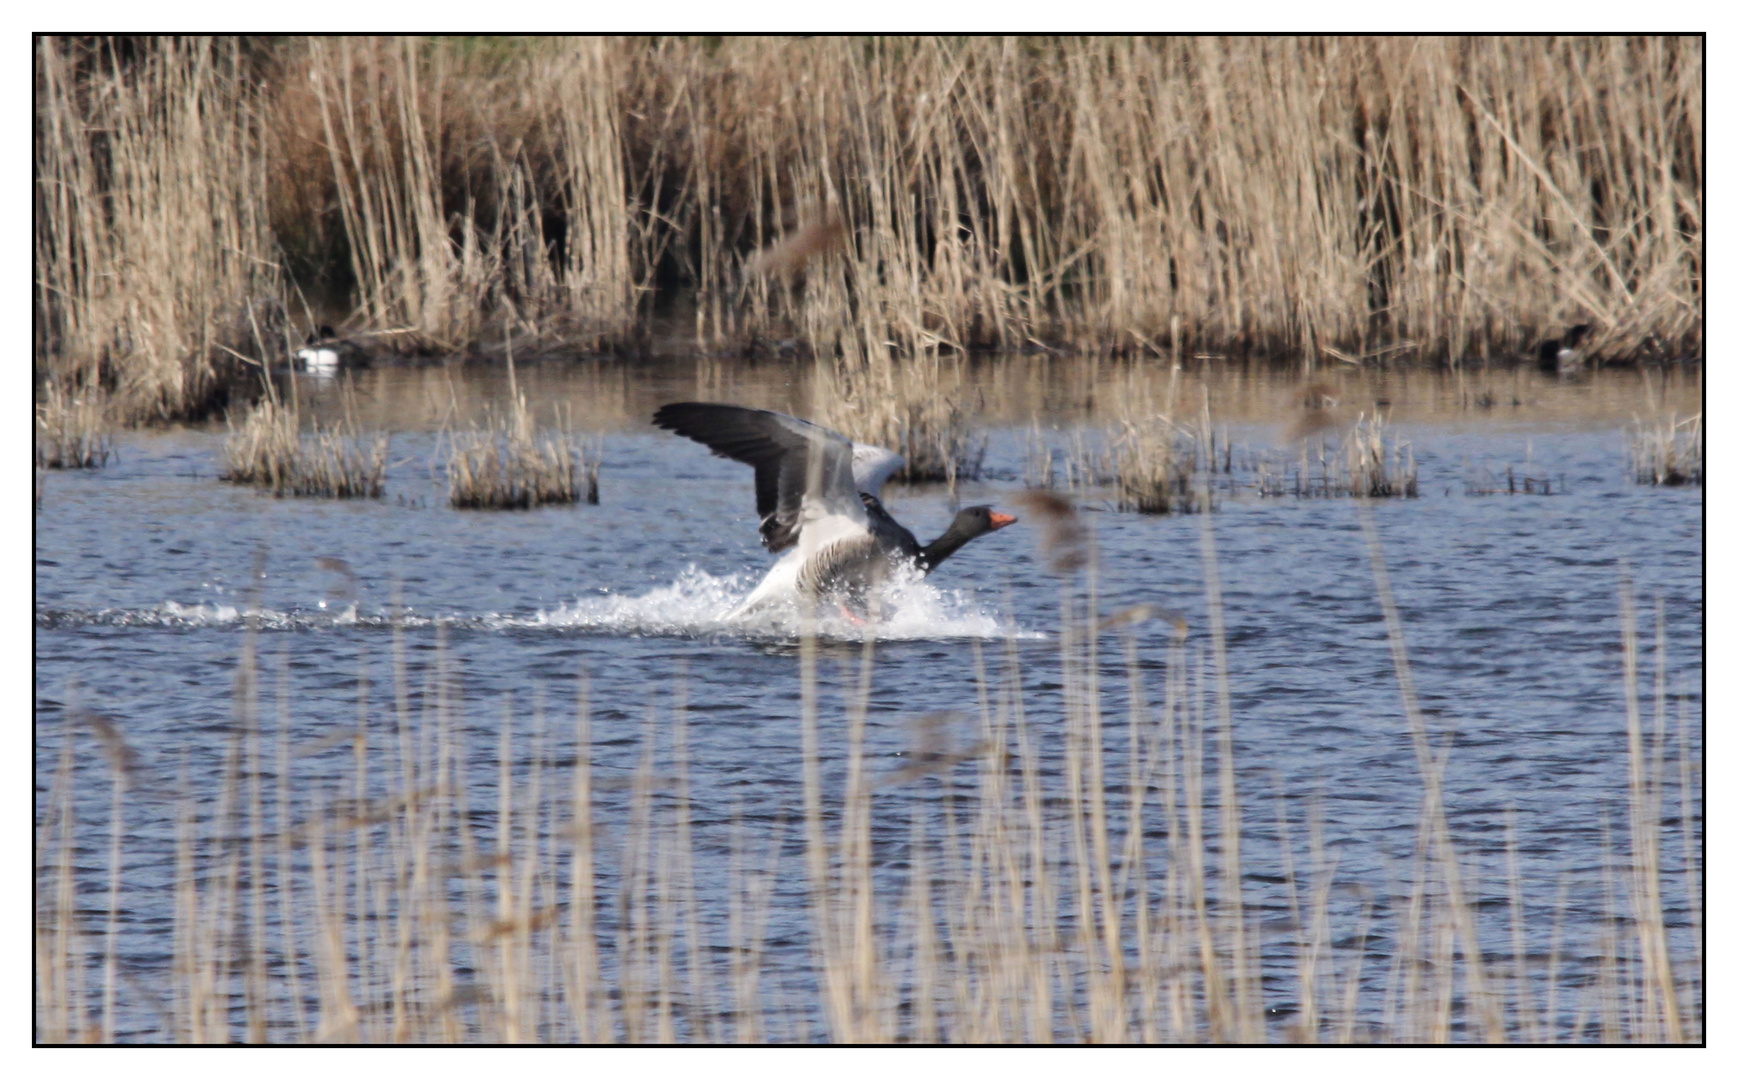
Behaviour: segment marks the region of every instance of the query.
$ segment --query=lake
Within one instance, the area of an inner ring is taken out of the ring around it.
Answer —
[[[902,1037],[968,1032],[965,991],[925,988],[919,949],[962,946],[911,935],[912,879],[934,880],[939,903],[988,871],[966,849],[927,848],[989,798],[982,718],[1019,714],[1027,741],[1007,752],[1057,819],[1057,866],[1073,874],[1074,753],[1096,760],[1110,856],[1117,912],[1164,893],[1183,829],[1137,747],[1168,710],[1195,762],[1198,847],[1225,872],[1224,763],[1234,762],[1240,881],[1262,1037],[1289,1038],[1331,996],[1360,1039],[1416,1037],[1399,961],[1465,981],[1465,950],[1420,935],[1409,897],[1463,894],[1440,912],[1467,911],[1492,966],[1555,1007],[1532,1031],[1557,1038],[1640,1037],[1645,961],[1630,945],[1633,786],[1620,595],[1633,590],[1642,742],[1662,826],[1662,936],[1680,980],[1699,969],[1700,892],[1683,874],[1701,848],[1703,490],[1636,485],[1627,474],[1623,428],[1636,416],[1701,411],[1700,371],[1607,371],[1570,381],[1522,370],[1329,373],[1342,416],[1380,409],[1417,464],[1417,499],[1261,497],[1247,467],[1214,479],[1211,514],[1119,513],[1103,490],[1073,493],[1092,547],[1097,611],[1126,618],[1088,642],[1086,580],[1057,570],[1041,545],[1047,527],[1022,504],[1034,442],[1064,451],[1077,430],[1095,438],[1132,379],[1224,432],[1238,462],[1290,459],[1300,377],[1210,362],[1184,371],[1062,358],[1014,357],[972,365],[965,378],[987,442],[982,477],[947,487],[890,485],[886,506],[923,541],[942,531],[956,506],[989,503],[1025,520],[976,542],[894,599],[885,625],[833,620],[811,650],[790,624],[737,625],[723,618],[772,561],[758,545],[751,470],[650,426],[652,410],[669,400],[721,400],[808,414],[811,388],[800,366],[664,361],[522,365],[516,379],[546,424],[558,405],[576,430],[602,436],[600,504],[510,512],[453,511],[445,503],[445,433],[506,402],[505,373],[490,367],[389,368],[359,374],[352,411],[364,428],[393,431],[386,497],[372,500],[281,499],[217,481],[222,427],[124,433],[107,469],[49,474],[35,524],[36,800],[41,881],[55,881],[64,827],[91,994],[99,995],[109,903],[111,773],[98,731],[117,732],[131,757],[115,918],[115,1038],[135,1042],[188,1036],[174,964],[192,911],[176,882],[280,881],[276,853],[260,868],[234,853],[250,782],[301,822],[351,796],[385,799],[420,762],[450,752],[479,850],[501,841],[503,784],[519,810],[505,846],[556,850],[576,764],[575,699],[587,696],[602,981],[613,985],[710,956],[727,972],[742,907],[759,912],[762,1039],[832,1038],[805,878],[804,663],[812,661],[822,822],[845,838],[861,805],[874,926],[919,952],[886,956],[887,1028]],[[1440,758],[1441,799],[1459,878],[1434,882],[1417,858],[1428,797],[1371,565],[1366,512],[1386,558],[1421,723]],[[394,894],[381,868],[344,921],[356,984],[392,985]],[[321,998],[318,934],[284,960],[280,916],[218,907],[240,935],[269,931],[274,986],[295,966],[309,1012]],[[1056,961],[1056,1039],[1091,1029],[1094,975]],[[215,970],[212,1038],[247,1036],[246,970]],[[618,1007],[613,1037],[697,1036],[698,1010],[650,1005],[642,1029]],[[488,982],[476,921],[504,898],[454,890],[474,955],[454,956],[453,979]],[[572,867],[552,853],[525,883],[562,920]],[[276,989],[262,1032],[275,1040],[320,1030]],[[668,946],[635,952],[636,912],[684,912]],[[1056,926],[1079,936],[1083,884],[1057,882]],[[342,409],[334,384],[299,378],[295,391],[316,417]],[[853,803],[852,718],[861,699],[861,768],[880,786]],[[526,1038],[582,1035],[550,1007],[523,1022]],[[304,899],[312,888],[311,842],[282,850]],[[237,702],[238,665],[257,648],[257,710]],[[390,1024],[365,1010],[335,1038],[391,1038]],[[68,740],[73,822],[61,820],[56,786]],[[1165,618],[1135,619],[1143,604],[1180,614],[1190,631],[1180,645]],[[1125,863],[1135,793],[1145,863]],[[1471,1010],[1443,1005],[1442,1029],[1465,1038]],[[1300,987],[1300,968],[1319,962],[1334,994]],[[1209,584],[1217,576],[1223,632],[1222,685]],[[471,1008],[448,1034],[472,1035],[494,1004]],[[377,761],[357,780],[359,715]],[[1222,879],[1207,874],[1216,919],[1231,918]],[[352,833],[402,845],[391,824],[362,823]],[[743,1010],[718,1007],[713,1037],[736,1031]],[[864,639],[874,638],[871,687],[859,689]],[[1209,1033],[1206,1006],[1169,1028]],[[1524,919],[1513,920],[1511,871],[1524,883]],[[176,838],[218,836],[193,858]],[[1683,1001],[1699,1026],[1699,981]],[[548,828],[522,816],[548,802]]]

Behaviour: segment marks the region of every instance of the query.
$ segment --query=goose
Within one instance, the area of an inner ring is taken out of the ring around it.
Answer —
[[[361,368],[369,366],[369,357],[365,351],[353,343],[337,339],[336,333],[330,325],[322,325],[308,337],[304,348],[297,351],[295,357],[299,367],[308,373],[323,376],[331,376],[342,368]]]
[[[1591,330],[1590,324],[1578,324],[1569,328],[1562,339],[1553,339],[1543,342],[1538,350],[1539,368],[1547,372],[1571,373],[1579,369],[1585,360],[1576,350],[1576,346]]]
[[[719,403],[683,402],[662,406],[652,417],[654,425],[703,444],[717,455],[753,466],[762,543],[771,553],[788,552],[731,615],[736,618],[774,600],[786,598],[835,599],[851,618],[871,587],[887,579],[902,562],[924,576],[974,538],[1015,524],[1017,518],[983,505],[960,509],[947,531],[925,546],[884,509],[879,493],[886,480],[905,464],[902,456],[884,448],[855,444],[843,435],[803,419],[777,412]]]

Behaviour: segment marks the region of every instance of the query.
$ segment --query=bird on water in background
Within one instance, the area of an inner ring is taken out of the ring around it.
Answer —
[[[314,375],[328,376],[336,374],[340,370],[370,367],[370,357],[366,351],[354,343],[340,339],[330,325],[322,325],[308,336],[305,346],[294,354],[299,369]]]
[[[1577,350],[1577,346],[1591,330],[1590,324],[1578,324],[1570,328],[1561,339],[1547,340],[1540,345],[1538,352],[1538,363],[1541,370],[1554,373],[1568,374],[1579,370],[1583,365],[1585,359]]]
[[[742,615],[770,601],[793,598],[838,599],[847,615],[862,604],[871,588],[887,580],[902,562],[925,575],[971,540],[1015,523],[1016,518],[981,505],[961,509],[948,529],[928,545],[922,544],[884,509],[879,497],[884,482],[906,463],[901,455],[880,447],[857,445],[840,433],[779,412],[717,403],[684,402],[665,405],[652,416],[655,425],[703,444],[719,456],[753,466],[762,544],[772,553],[787,552],[732,615]]]

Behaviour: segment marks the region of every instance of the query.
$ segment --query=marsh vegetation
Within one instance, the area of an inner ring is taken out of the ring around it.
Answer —
[[[1671,486],[1687,484],[1701,485],[1703,481],[1702,414],[1680,419],[1675,414],[1657,415],[1650,420],[1637,419],[1627,434],[1627,446],[1635,479],[1638,483]]]
[[[836,1041],[840,1042],[1697,1041],[1701,1036],[1700,961],[1668,927],[1668,909],[1699,913],[1698,777],[1683,713],[1668,707],[1661,621],[1650,717],[1646,640],[1627,584],[1619,591],[1629,774],[1623,853],[1588,896],[1527,878],[1512,811],[1495,869],[1462,850],[1443,783],[1448,747],[1415,697],[1404,630],[1372,521],[1364,529],[1422,794],[1412,865],[1392,868],[1388,882],[1348,880],[1312,802],[1272,801],[1284,859],[1277,900],[1257,901],[1239,837],[1254,825],[1239,793],[1259,780],[1232,750],[1236,713],[1217,578],[1203,632],[1149,606],[1096,610],[1091,534],[1056,500],[1039,522],[1069,617],[1057,642],[1068,702],[1060,741],[1033,729],[1028,647],[973,651],[977,700],[909,721],[906,750],[889,761],[866,749],[876,647],[835,654],[849,676],[835,717],[817,689],[825,643],[800,639],[800,798],[745,829],[743,805],[698,842],[690,729],[699,716],[681,683],[644,701],[635,768],[612,780],[594,773],[597,703],[581,678],[576,701],[550,702],[541,692],[480,705],[497,715],[494,746],[475,744],[463,678],[441,633],[423,668],[413,665],[402,621],[391,635],[391,693],[370,699],[364,661],[354,723],[312,743],[299,734],[291,672],[249,620],[235,672],[233,723],[214,790],[195,790],[150,766],[96,702],[73,705],[37,835],[37,1038],[50,1042],[112,1039],[118,1002],[159,1041]],[[174,806],[173,925],[160,927],[167,967],[151,976],[117,956],[116,914],[133,904],[129,828]],[[1174,622],[1154,665],[1132,631],[1155,616]],[[1566,933],[1598,940],[1599,963],[1561,952]],[[298,778],[325,753],[351,764],[313,784]],[[625,784],[627,818],[599,817],[600,800]],[[1216,574],[1212,514],[1200,528],[1205,565]],[[801,931],[771,912],[781,896],[803,914]],[[465,764],[482,754],[499,763],[493,783]],[[105,774],[112,789],[94,800],[76,784]]]
[[[384,493],[390,438],[386,433],[363,434],[356,427],[352,404],[336,422],[325,426],[314,420],[311,435],[303,437],[301,412],[296,403],[268,396],[250,407],[239,425],[232,425],[223,450],[220,480],[259,487],[275,495],[332,498],[380,498]]]
[[[1703,46],[1698,38],[454,38],[41,38],[36,42],[36,371],[39,384],[101,385],[124,424],[209,414],[313,326],[292,328],[310,295],[351,314],[345,325],[388,354],[488,352],[510,331],[529,350],[568,354],[644,347],[655,310],[675,292],[690,296],[691,342],[727,354],[771,340],[838,370],[841,412],[889,411],[872,433],[908,454],[917,475],[957,475],[972,459],[948,417],[969,400],[933,371],[937,354],[1046,348],[1073,353],[1272,356],[1299,364],[1481,362],[1526,355],[1568,324],[1594,323],[1593,361],[1700,354]]]
[[[1702,406],[1702,332],[1703,43],[1700,38],[38,38],[34,47],[36,497],[62,473],[38,523],[35,1030],[38,1041],[1693,1042],[1703,1039],[1700,673],[1700,613]],[[1039,551],[963,565],[898,637],[740,636],[720,621],[759,565],[740,470],[693,453],[674,465],[644,426],[657,405],[696,397],[788,411],[905,455],[900,514],[942,521],[966,498],[1023,498]],[[323,321],[374,362],[329,382],[280,370]],[[273,598],[225,576],[248,545],[273,546]],[[1583,323],[1575,374],[1539,372],[1539,343]],[[238,485],[356,502],[264,499],[198,478],[207,461]],[[536,509],[595,501],[610,437],[610,516]],[[1391,581],[1374,520],[1404,536]]]

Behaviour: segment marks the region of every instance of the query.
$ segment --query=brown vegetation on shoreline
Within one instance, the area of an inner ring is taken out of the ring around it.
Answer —
[[[267,211],[267,168],[262,129],[267,101],[247,75],[241,48],[234,39],[165,39],[140,46],[114,40],[81,46],[43,36],[35,48],[37,99],[35,142],[35,369],[40,382],[107,392],[115,420],[126,423],[204,416],[223,405],[247,358],[273,355],[285,349],[283,285]]]
[[[1698,38],[549,38],[98,40],[43,37],[37,47],[38,376],[100,375],[126,422],[208,413],[238,358],[276,357],[288,341],[283,293],[292,286],[354,299],[357,327],[403,349],[464,351],[508,331],[534,350],[594,350],[632,343],[661,293],[694,288],[697,340],[718,351],[794,337],[822,360],[872,369],[930,352],[1056,346],[1089,351],[1262,353],[1305,363],[1518,357],[1567,324],[1595,322],[1605,357],[1698,355],[1701,341],[1702,44]]]

